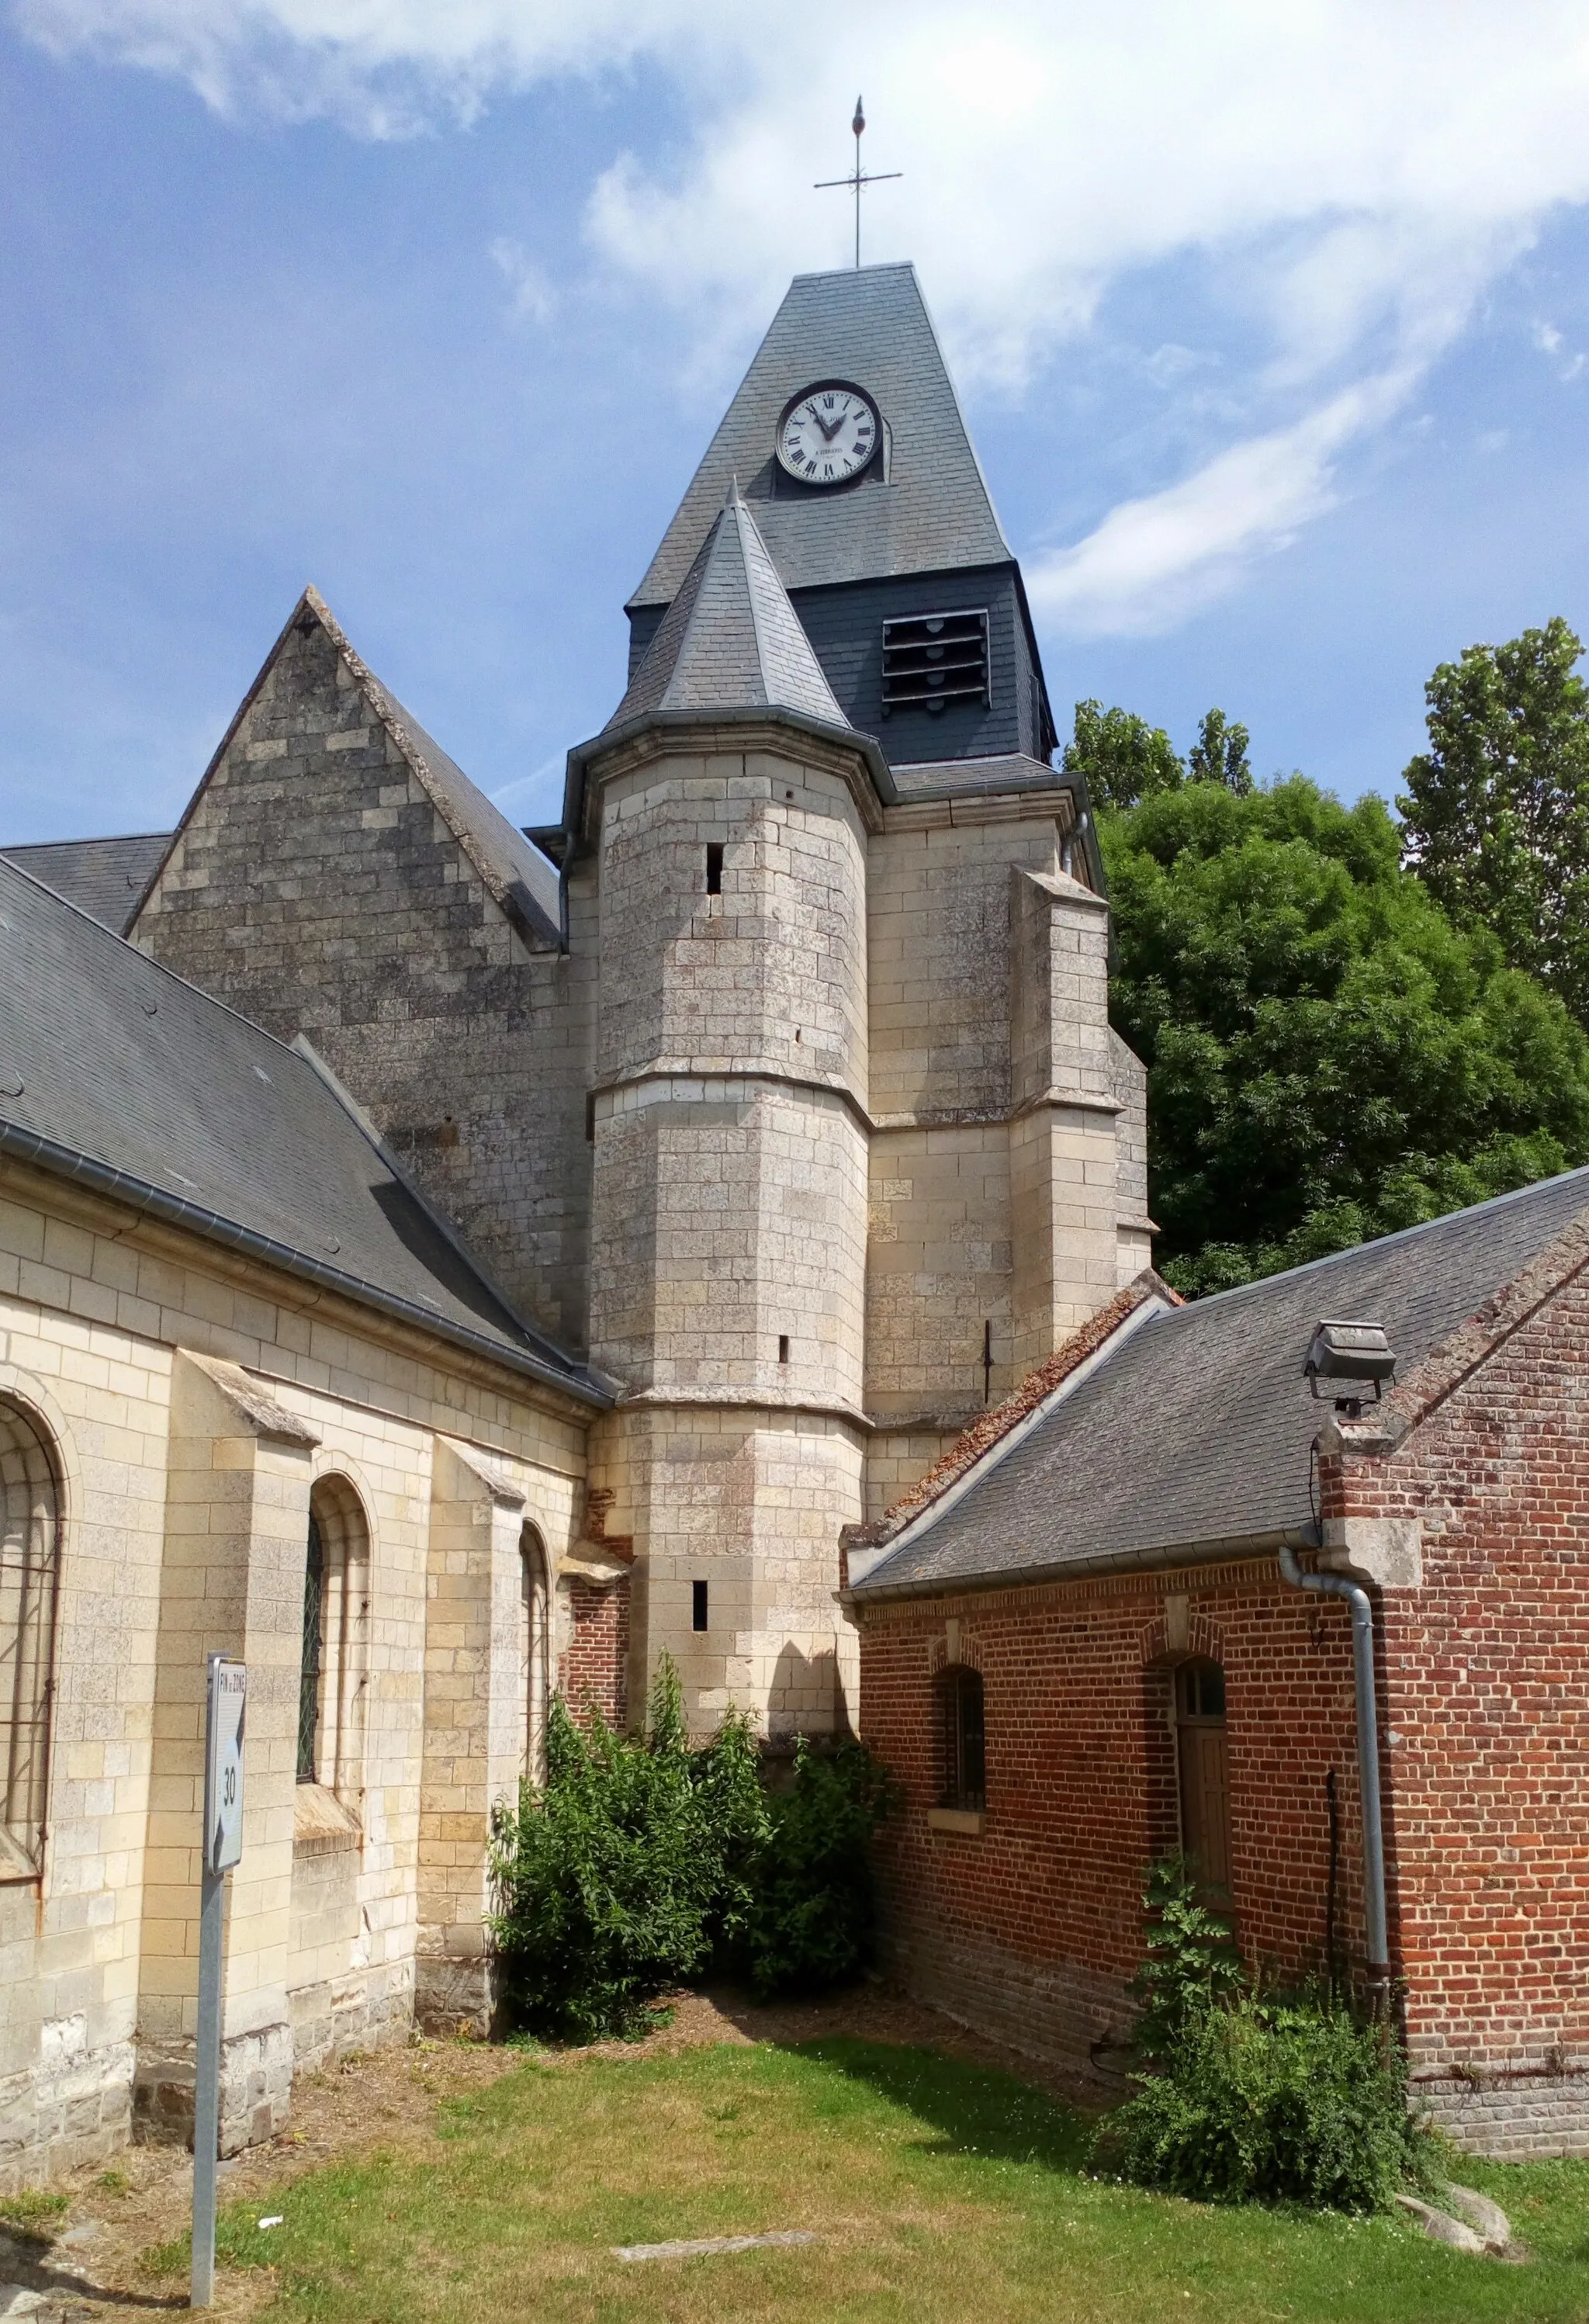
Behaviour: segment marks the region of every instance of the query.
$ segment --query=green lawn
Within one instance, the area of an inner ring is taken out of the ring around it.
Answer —
[[[1589,2319],[1589,2163],[1472,2167],[1467,2175],[1504,2202],[1536,2256],[1523,2268],[1466,2258],[1432,2245],[1400,2218],[1356,2222],[1290,2211],[1218,2210],[1097,2181],[1085,2173],[1086,2133],[1068,2111],[1014,2080],[928,2051],[835,2039],[801,2048],[711,2046],[667,2056],[536,2058],[468,2099],[443,2102],[428,2151],[324,2168],[223,2217],[222,2261],[279,2269],[273,2324],[457,2324],[741,2319],[936,2324],[936,2319],[1107,2319],[1107,2324],[1239,2324],[1275,2318],[1393,2324],[1403,2319]],[[635,2264],[611,2256],[612,2246],[794,2227],[817,2231],[812,2246]],[[256,2219],[273,2209],[285,2224],[262,2234]]]

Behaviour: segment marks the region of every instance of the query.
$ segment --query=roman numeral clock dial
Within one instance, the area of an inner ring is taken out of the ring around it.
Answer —
[[[779,424],[776,445],[778,461],[786,473],[805,484],[819,486],[842,484],[859,475],[874,456],[881,438],[881,421],[875,406],[862,391],[844,383],[828,382],[802,391],[786,408]]]

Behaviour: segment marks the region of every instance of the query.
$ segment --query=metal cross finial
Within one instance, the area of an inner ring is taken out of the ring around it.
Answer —
[[[841,180],[817,181],[816,190],[845,186],[854,189],[855,216],[855,263],[857,271],[861,265],[860,247],[861,189],[866,184],[901,178],[902,172],[864,173],[861,167],[861,138],[866,125],[862,99],[858,95],[852,126],[855,143],[855,160],[854,174]]]

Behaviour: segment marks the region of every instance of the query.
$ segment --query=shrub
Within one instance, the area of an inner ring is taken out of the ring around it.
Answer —
[[[873,1898],[869,1857],[871,1836],[891,1809],[893,1790],[886,1773],[861,1743],[845,1743],[830,1755],[815,1755],[802,1738],[797,1745],[791,1788],[767,1800],[768,1829],[757,1855],[743,1956],[753,1988],[760,1998],[780,1992],[807,1992],[850,1980],[870,1963],[873,1932]]]
[[[705,1753],[690,1754],[685,1738],[677,1674],[665,1660],[653,1687],[647,1738],[638,1742],[614,1734],[596,1715],[582,1732],[559,1699],[549,1711],[545,1787],[522,1786],[517,1808],[498,1814],[491,1858],[497,1906],[490,1923],[502,1968],[504,2004],[516,2024],[583,2041],[640,2033],[651,2022],[654,1998],[699,1969],[721,1935],[737,1935],[750,1902],[744,1866],[753,1856],[764,1820],[754,1741],[743,1720],[730,1718]]]
[[[1138,2043],[1155,2070],[1136,2076],[1136,2093],[1098,2126],[1095,2160],[1137,2183],[1206,2200],[1290,2200],[1359,2213],[1386,2209],[1400,2181],[1425,2177],[1422,2138],[1409,2123],[1406,2064],[1386,2027],[1357,2019],[1347,2006],[1321,1993],[1279,2000],[1253,1991],[1236,1953],[1228,1921],[1201,1903],[1185,1862],[1174,1858],[1151,1868],[1147,1892],[1150,1953],[1134,1987],[1145,2003]]]
[[[1156,2074],[1138,2077],[1138,2091],[1101,2126],[1095,2151],[1099,2160],[1135,2182],[1193,2198],[1224,2202],[1282,2198],[1359,2213],[1386,2209],[1399,2183],[1418,2172],[1414,2135],[1408,2125],[1405,2063],[1383,2030],[1322,2000],[1278,2006],[1245,1992],[1191,2016]]]
[[[582,1731],[559,1698],[549,1713],[545,1786],[522,1785],[516,1806],[498,1812],[491,1854],[496,1907],[491,1918],[507,2014],[518,2027],[582,2041],[642,2033],[653,2021],[656,1997],[715,1964],[746,1974],[759,1996],[819,1988],[855,1975],[870,1955],[873,1904],[866,1845],[889,1801],[888,1780],[862,1746],[849,1743],[827,1757],[798,1745],[791,1788],[771,1795],[762,1789],[757,1742],[744,1718],[731,1712],[706,1748],[688,1748],[676,1672],[665,1657],[652,1692],[644,1740],[615,1736],[596,1715]]]

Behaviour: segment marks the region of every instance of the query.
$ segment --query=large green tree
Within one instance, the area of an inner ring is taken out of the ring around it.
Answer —
[[[1208,1292],[1418,1222],[1589,1158],[1589,1044],[1557,997],[1506,963],[1500,940],[1485,927],[1458,930],[1426,884],[1400,866],[1401,834],[1381,800],[1370,797],[1347,808],[1299,776],[1242,797],[1223,781],[1185,783],[1098,817],[1114,912],[1113,1022],[1149,1066],[1150,1207],[1160,1226],[1157,1263],[1183,1291]]]
[[[1474,645],[1437,669],[1427,687],[1428,748],[1405,770],[1406,794],[1397,801],[1405,820],[1407,860],[1459,927],[1492,928],[1511,965],[1529,971],[1557,991],[1581,1022],[1589,1023],[1589,689],[1575,673],[1583,641],[1559,616],[1500,646]]]

